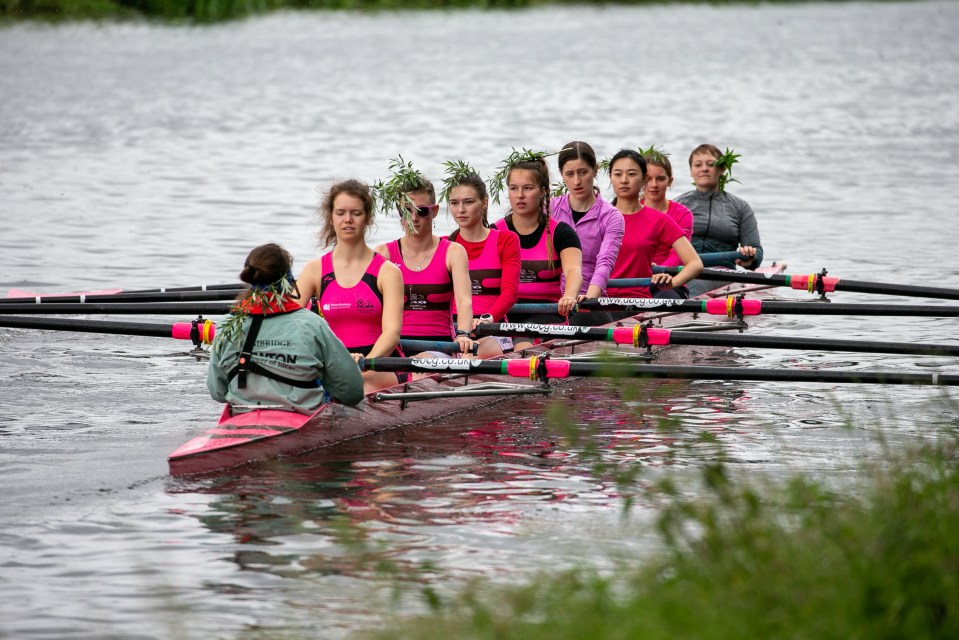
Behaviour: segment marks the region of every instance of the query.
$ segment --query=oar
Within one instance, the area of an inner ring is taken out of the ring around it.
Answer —
[[[190,334],[194,328],[194,322],[160,323],[148,323],[113,321],[78,319],[0,316],[0,327],[81,332],[170,338],[192,340],[196,343],[210,344],[215,334],[215,324],[209,320],[197,319],[196,324],[196,337]]]
[[[622,310],[636,313],[658,311],[703,313],[733,317],[764,314],[841,315],[943,317],[959,317],[959,306],[870,304],[767,301],[729,297],[704,300],[693,300],[610,298],[586,299],[578,305],[578,309],[595,310]],[[212,303],[173,303],[116,303],[16,304],[0,305],[0,314],[84,314],[223,315],[229,313],[232,304]],[[513,312],[529,314],[558,312],[556,303],[520,303],[511,308]]]
[[[432,358],[387,358],[361,359],[359,368],[369,371],[399,372],[404,371],[429,373],[444,372],[463,374],[499,374],[535,380],[565,378],[573,376],[598,377],[621,377],[659,379],[687,379],[843,383],[909,384],[951,386],[959,386],[959,375],[955,374],[820,370],[731,367],[714,367],[582,362],[543,358],[488,360]]]
[[[959,289],[890,283],[848,280],[826,276],[824,272],[818,274],[798,275],[776,274],[765,275],[760,273],[715,269],[704,269],[698,279],[789,287],[793,289],[822,294],[836,291],[922,297],[942,299],[959,300]],[[653,271],[676,275],[683,267],[655,267]],[[630,285],[607,285],[611,286],[632,286]]]
[[[7,299],[13,299],[22,298],[26,301],[34,301],[38,298],[45,299],[70,299],[82,296],[86,297],[104,295],[116,296],[126,294],[165,293],[174,292],[202,292],[224,290],[239,290],[248,288],[248,284],[242,283],[229,284],[205,285],[132,290],[127,291],[119,288],[81,292],[63,293],[52,294],[48,293],[38,293],[17,289],[8,290]]]
[[[62,304],[119,303],[193,301],[229,300],[237,297],[241,292],[246,291],[249,287],[241,289],[220,289],[209,291],[121,293],[115,294],[85,294],[25,297],[0,299],[0,306],[12,304]]]
[[[193,322],[159,323],[145,323],[79,319],[0,316],[0,327],[63,331],[170,338],[188,340],[193,340],[195,344],[210,344],[216,335],[216,325],[211,321],[200,318]],[[400,340],[401,349],[412,352],[433,351],[449,354],[461,353],[460,346],[454,341],[413,340]]]
[[[153,303],[76,303],[10,304],[0,305],[0,314],[124,314],[185,315],[224,315],[230,312],[231,304],[214,302],[155,302]]]
[[[673,344],[686,345],[747,347],[779,349],[813,349],[820,350],[918,355],[959,356],[959,345],[943,344],[929,344],[923,345],[900,342],[859,341],[831,339],[819,339],[779,336],[763,336],[682,331],[636,325],[630,327],[600,328],[538,324],[496,323],[478,325],[475,331],[477,336],[497,335],[501,336],[586,339],[643,347]]]
[[[700,313],[736,317],[761,314],[885,316],[959,317],[959,307],[955,306],[836,303],[764,301],[756,299],[741,299],[728,297],[705,300],[683,300],[640,298],[605,298],[587,299],[577,305],[577,309],[617,311],[626,311],[636,313],[659,311]],[[511,312],[521,314],[558,313],[556,303],[520,303],[513,306]]]

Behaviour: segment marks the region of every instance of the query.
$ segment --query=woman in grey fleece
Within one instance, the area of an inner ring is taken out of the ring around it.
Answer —
[[[716,266],[735,270],[736,264],[748,269],[756,269],[762,261],[763,254],[758,225],[749,203],[719,188],[720,178],[724,170],[715,166],[715,161],[723,154],[715,145],[704,144],[694,148],[689,157],[690,173],[696,188],[678,197],[675,201],[690,209],[694,217],[692,243],[698,254],[734,251],[738,250],[743,258]],[[719,281],[695,280],[689,283],[691,298],[722,285]]]

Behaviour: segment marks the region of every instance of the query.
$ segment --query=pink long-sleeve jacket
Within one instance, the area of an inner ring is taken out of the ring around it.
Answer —
[[[574,228],[579,236],[582,247],[582,270],[583,282],[580,293],[584,295],[590,285],[596,285],[605,292],[607,282],[618,255],[624,231],[624,219],[618,209],[597,195],[594,204],[578,223],[574,224],[568,194],[551,198],[550,207],[550,216],[559,221],[565,222]]]

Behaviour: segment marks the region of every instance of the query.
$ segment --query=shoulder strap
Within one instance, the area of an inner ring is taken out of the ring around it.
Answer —
[[[263,315],[252,316],[252,323],[239,356],[239,360],[236,369],[238,381],[238,388],[246,388],[246,375],[252,363],[252,350],[254,345],[263,321]]]
[[[237,385],[241,390],[247,386],[247,373],[254,373],[299,388],[315,388],[320,386],[319,379],[307,380],[300,380],[289,378],[273,372],[261,366],[252,360],[252,350],[265,316],[252,316],[252,325],[247,335],[236,366],[227,374],[228,382],[237,377]]]

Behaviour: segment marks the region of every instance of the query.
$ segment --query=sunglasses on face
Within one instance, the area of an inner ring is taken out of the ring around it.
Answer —
[[[415,207],[416,214],[420,217],[429,217],[438,206],[439,205],[433,204],[435,205],[419,206]]]

